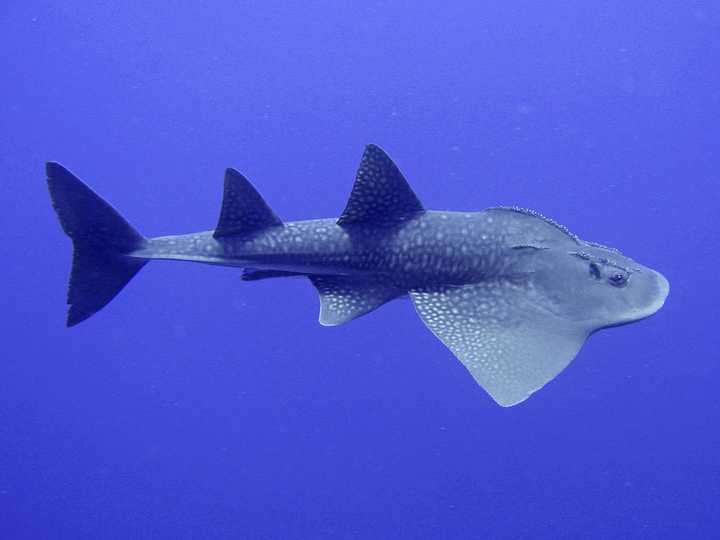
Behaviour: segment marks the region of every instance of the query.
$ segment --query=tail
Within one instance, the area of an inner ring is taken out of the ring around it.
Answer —
[[[73,326],[86,319],[110,302],[148,261],[125,256],[130,252],[143,246],[146,241],[124,218],[80,180],[59,164],[50,162],[46,166],[47,179],[52,203],[64,231],[73,241],[73,259],[67,301],[68,305],[67,326]]]

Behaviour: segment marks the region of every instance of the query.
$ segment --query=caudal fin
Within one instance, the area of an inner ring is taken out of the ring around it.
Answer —
[[[148,261],[129,257],[125,254],[143,246],[146,241],[117,211],[65,168],[56,163],[50,162],[46,166],[47,180],[52,203],[64,231],[73,241],[73,260],[67,299],[69,305],[67,325],[72,326],[86,319],[110,302]]]

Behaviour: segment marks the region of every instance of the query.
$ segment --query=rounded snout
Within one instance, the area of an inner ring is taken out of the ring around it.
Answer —
[[[636,298],[637,302],[634,315],[635,320],[645,318],[657,312],[663,305],[669,293],[669,282],[662,274],[651,269],[645,268],[639,276],[643,281],[643,285]]]
[[[669,288],[670,288],[668,280],[659,272],[654,272],[656,280],[657,286],[657,296],[655,304],[653,305],[652,314],[658,310],[663,306],[666,299],[669,293]]]

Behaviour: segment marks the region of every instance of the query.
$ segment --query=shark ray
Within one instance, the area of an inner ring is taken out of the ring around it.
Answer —
[[[146,263],[152,260],[180,260],[242,268],[244,281],[300,276],[309,278],[320,296],[320,324],[339,325],[369,313],[395,298],[408,295],[426,326],[450,349],[482,388],[502,407],[520,403],[563,371],[577,355],[587,337],[597,330],[641,320],[661,309],[670,288],[662,274],[636,262],[615,249],[580,239],[565,227],[535,211],[516,207],[496,207],[472,213],[426,210],[395,163],[377,145],[366,146],[347,205],[339,218],[282,222],[246,177],[228,168],[220,217],[215,230],[146,239],[105,201],[68,170],[55,162],[46,164],[48,188],[62,228],[72,241],[74,254],[68,293],[68,326],[74,326],[98,312],[118,294]]]

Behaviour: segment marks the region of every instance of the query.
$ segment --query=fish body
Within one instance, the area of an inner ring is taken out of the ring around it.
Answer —
[[[562,371],[575,356],[587,337],[597,330],[643,319],[661,309],[670,288],[663,275],[626,257],[617,250],[579,239],[564,227],[534,211],[515,207],[498,207],[475,212],[426,211],[396,165],[379,147],[370,144],[365,150],[347,206],[339,218],[284,222],[277,217],[249,181],[238,172],[228,168],[220,217],[215,230],[182,235],[145,238],[100,197],[62,166],[48,162],[47,171],[50,194],[64,230],[73,241],[74,254],[68,298],[68,326],[76,325],[104,307],[147,262],[159,259],[188,261],[242,268],[244,281],[299,276],[308,278],[320,294],[320,324],[339,325],[368,313],[396,298],[408,295],[424,323],[456,355],[479,384],[502,406],[520,403]]]

